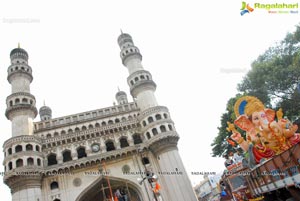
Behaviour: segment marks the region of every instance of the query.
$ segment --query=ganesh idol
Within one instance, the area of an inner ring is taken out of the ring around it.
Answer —
[[[234,125],[228,122],[228,126],[227,130],[232,131],[231,138],[237,142],[244,151],[249,153],[249,158],[250,166],[252,167],[257,164],[266,159],[272,158],[273,156],[282,152],[288,149],[292,146],[296,144],[300,141],[300,135],[294,132],[296,132],[298,128],[297,125],[294,125],[287,119],[282,118],[283,114],[281,109],[276,112],[276,115],[274,110],[264,107],[263,103],[255,97],[251,96],[243,96],[237,100],[234,106],[234,110],[236,117],[234,124],[246,132],[246,138],[244,139],[240,133],[236,130]],[[277,120],[275,120],[275,116],[277,116]]]

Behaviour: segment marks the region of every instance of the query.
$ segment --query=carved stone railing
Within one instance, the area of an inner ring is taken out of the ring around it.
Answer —
[[[131,103],[104,108],[76,114],[66,116],[53,119],[46,121],[35,122],[34,124],[35,128],[35,132],[39,132],[56,128],[73,125],[103,118],[112,116],[116,116],[116,115],[130,112],[139,111],[135,103],[131,102]]]
[[[67,169],[68,171],[71,169],[75,169],[79,168],[84,167],[88,164],[89,165],[96,164],[94,165],[99,164],[104,160],[106,161],[111,159],[120,158],[123,156],[127,156],[128,154],[132,154],[136,153],[136,146],[129,146],[127,147],[107,152],[105,152],[98,154],[92,155],[79,159],[66,162],[59,164],[48,166],[45,167],[44,172],[45,174],[53,172],[64,171]]]
[[[3,147],[8,147],[12,145],[12,144],[24,142],[35,142],[41,144],[42,142],[42,141],[38,136],[28,135],[23,135],[21,136],[16,136],[9,139],[4,142]]]

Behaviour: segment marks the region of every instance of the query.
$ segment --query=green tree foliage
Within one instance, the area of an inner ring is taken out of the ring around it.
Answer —
[[[229,138],[232,133],[226,130],[226,129],[228,126],[227,122],[233,123],[234,119],[235,121],[234,105],[236,101],[242,95],[238,94],[237,93],[236,97],[230,99],[227,103],[226,111],[221,117],[221,126],[217,128],[219,129],[218,135],[214,140],[212,144],[211,143],[213,153],[212,154],[213,157],[220,156],[222,156],[224,154],[228,154],[231,152],[235,152],[235,148],[237,147],[234,147],[229,143],[225,140],[228,138]]]
[[[296,31],[293,33],[288,33],[282,41],[274,46],[269,48],[266,52],[258,57],[252,64],[252,68],[238,85],[239,94],[232,98],[228,101],[225,113],[221,117],[221,126],[217,129],[219,130],[218,135],[211,144],[212,148],[212,156],[221,156],[222,154],[231,152],[234,148],[225,139],[232,134],[226,130],[227,126],[227,121],[232,122],[236,119],[233,109],[234,103],[241,95],[250,95],[258,97],[265,105],[265,106],[276,110],[282,108],[285,116],[286,116],[292,120],[299,119],[300,115],[300,94],[297,89],[297,86],[300,82],[300,24],[296,26]]]
[[[283,108],[285,115],[293,119],[299,117],[300,107],[300,96],[297,90],[297,85],[300,81],[300,25],[297,25],[295,33],[288,33],[285,38],[285,39],[275,46],[270,48],[263,54],[258,57],[252,64],[252,68],[244,78],[242,82],[238,86],[238,91],[257,97],[265,103],[267,107],[273,107],[274,109]]]

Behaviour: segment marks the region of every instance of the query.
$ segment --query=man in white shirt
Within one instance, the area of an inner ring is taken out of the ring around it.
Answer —
[[[240,151],[237,150],[234,154],[233,157],[234,162],[237,163],[242,162],[243,158],[242,153],[241,155]]]

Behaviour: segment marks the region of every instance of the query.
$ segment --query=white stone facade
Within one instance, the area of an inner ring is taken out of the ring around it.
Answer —
[[[150,200],[179,201],[197,201],[196,197],[177,149],[177,143],[179,138],[167,108],[158,104],[154,94],[156,86],[150,73],[144,70],[141,63],[142,56],[132,42],[131,36],[122,33],[118,39],[121,50],[120,54],[124,65],[128,68],[129,74],[127,81],[129,85],[131,94],[136,101],[128,102],[126,94],[120,91],[115,95],[118,105],[57,118],[51,118],[51,109],[45,106],[40,110],[41,122],[32,122],[37,114],[34,96],[30,94],[30,84],[32,80],[32,73],[31,68],[28,64],[28,55],[26,51],[20,48],[13,49],[10,56],[12,61],[8,71],[8,79],[12,86],[12,93],[7,99],[6,117],[12,122],[12,137],[6,141],[3,146],[5,157],[3,163],[5,170],[4,182],[11,188],[13,201],[88,201],[109,200],[110,195],[118,189],[123,189],[128,200],[135,201]],[[158,178],[161,189],[157,191],[151,191],[157,186],[151,175],[140,183],[139,181],[147,176],[146,172],[154,173]]]

